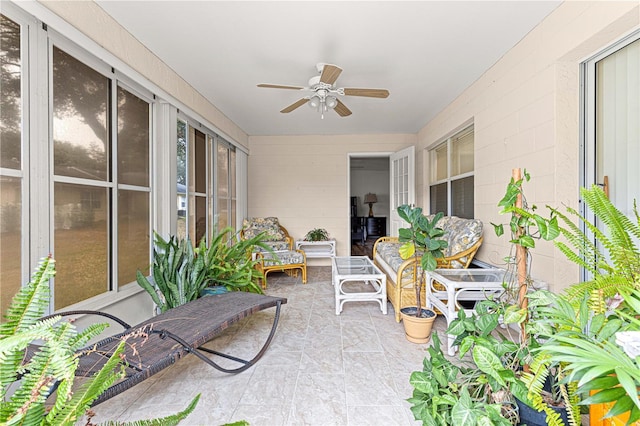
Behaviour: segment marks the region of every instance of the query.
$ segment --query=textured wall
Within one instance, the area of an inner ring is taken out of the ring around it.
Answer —
[[[525,193],[530,204],[535,204],[544,212],[546,204],[559,207],[565,204],[576,208],[578,201],[580,148],[579,143],[579,67],[581,62],[610,45],[640,23],[638,2],[566,2],[561,5],[433,120],[419,132],[419,150],[424,149],[439,140],[467,120],[473,118],[475,125],[475,215],[486,224],[485,241],[478,255],[479,259],[498,265],[509,252],[507,237],[497,238],[489,223],[506,223],[507,218],[498,214],[497,202],[502,198],[513,167],[527,168],[533,178],[525,187]],[[550,244],[541,242],[534,251],[532,270],[534,277],[547,281],[555,291],[579,280],[579,270]],[[424,173],[425,187],[428,187],[428,174]]]
[[[348,155],[355,153],[390,153],[415,144],[417,135],[343,135],[339,136],[258,136],[248,138],[250,147],[248,184],[249,212],[250,217],[277,216],[294,238],[302,238],[308,230],[317,227],[326,228],[337,241],[338,255],[350,255],[349,191],[349,177]],[[322,259],[311,262],[329,264]]]

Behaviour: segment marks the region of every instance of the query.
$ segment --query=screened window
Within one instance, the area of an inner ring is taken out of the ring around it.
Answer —
[[[52,283],[52,308],[57,310],[118,289],[123,285],[134,282],[137,269],[147,272],[150,261],[150,172],[151,104],[122,84],[110,67],[88,65],[93,59],[68,52],[69,43],[50,36],[41,26],[29,26],[18,12],[18,22],[7,15],[0,15],[0,92],[0,131],[0,307],[3,311],[32,271],[31,261],[51,253],[56,259],[56,275]],[[50,94],[46,99],[27,93],[31,78],[41,82],[41,93]],[[38,49],[38,43],[27,43],[30,37],[35,38],[45,34],[48,48]],[[30,68],[25,58],[39,58]],[[35,129],[43,138],[30,136]]]
[[[57,261],[57,272],[55,280],[54,307],[59,309],[109,291],[134,281],[137,269],[147,270],[149,262],[150,208],[149,165],[150,125],[150,104],[119,86],[112,80],[54,46],[52,66],[53,105],[54,225],[54,256]],[[112,136],[111,126],[114,111],[118,131]]]
[[[217,209],[216,214],[218,218],[218,229],[222,229],[229,226],[235,229],[236,225],[236,152],[231,146],[219,140],[217,144]]]
[[[24,67],[22,61],[23,51],[22,47],[24,30],[20,25],[4,15],[0,15],[0,212],[0,301],[0,311],[5,313],[13,295],[20,289],[22,274],[22,234],[24,166],[22,141],[23,115],[23,97],[22,88]]]
[[[449,138],[430,151],[430,177],[431,183],[429,189],[430,213],[443,212],[447,215],[469,218],[474,218],[474,138],[473,125]]]
[[[211,184],[210,136],[195,128],[184,120],[178,120],[177,127],[178,138],[177,151],[177,202],[178,212],[177,235],[181,238],[189,237],[193,244],[197,245],[203,238],[208,236],[208,227],[211,220],[210,210],[211,196],[212,191]]]

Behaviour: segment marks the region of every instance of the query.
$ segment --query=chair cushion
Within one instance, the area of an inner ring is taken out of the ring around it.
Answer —
[[[288,250],[289,248],[289,243],[286,241],[265,241],[264,244],[268,246],[274,251],[281,251]],[[253,250],[256,252],[264,253],[268,253],[268,251],[261,247],[257,246],[255,246]]]
[[[443,238],[448,242],[448,246],[444,252],[444,256],[451,256],[464,251],[472,247],[479,240],[482,235],[483,229],[483,225],[481,221],[476,219],[466,219],[453,216],[445,216],[436,225],[445,231]],[[432,215],[428,218],[432,219]]]
[[[266,241],[285,241],[285,234],[280,227],[277,217],[267,217],[265,218],[256,218],[244,219],[243,224],[243,233],[246,239],[252,238],[263,232]]]
[[[284,265],[299,264],[304,263],[304,258],[303,254],[297,251],[293,250],[286,250],[282,251],[274,252],[273,254],[269,253],[263,253],[264,258],[263,261],[264,266]]]

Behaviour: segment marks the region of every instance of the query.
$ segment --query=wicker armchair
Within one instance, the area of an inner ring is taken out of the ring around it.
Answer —
[[[267,284],[267,274],[274,271],[284,272],[297,278],[299,270],[302,276],[302,283],[307,284],[307,277],[306,256],[303,250],[293,250],[293,239],[289,236],[288,232],[279,222],[277,218],[273,217],[265,218],[252,218],[243,220],[243,227],[241,233],[241,238],[250,238],[259,234],[264,233],[266,239],[265,244],[271,247],[273,253],[258,247],[254,254],[260,261],[257,267],[264,277],[261,281],[262,288],[266,290]]]

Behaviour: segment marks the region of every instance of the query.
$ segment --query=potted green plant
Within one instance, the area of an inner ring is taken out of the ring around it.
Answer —
[[[538,239],[553,240],[560,234],[557,216],[553,210],[549,219],[536,213],[537,206],[528,204],[523,191],[523,183],[531,179],[526,170],[514,169],[512,177],[498,206],[502,208],[501,213],[510,215],[509,223],[511,252],[506,258],[505,291],[499,299],[482,302],[476,306],[473,318],[468,318],[463,310],[459,311],[459,318],[452,322],[447,332],[457,337],[454,343],[460,347],[460,356],[470,353],[479,369],[488,375],[493,393],[505,392],[519,404],[521,417],[530,412],[537,415],[535,410],[528,411],[527,407],[540,406],[532,401],[530,391],[524,378],[534,362],[534,353],[550,332],[540,320],[543,311],[552,301],[532,287],[530,253]],[[560,382],[558,374],[546,374],[553,381],[546,399],[549,404],[550,421],[557,418],[555,405],[567,408],[558,415],[567,420],[573,414],[578,415],[574,408],[578,398],[574,393],[568,392],[564,384]],[[544,419],[524,418],[520,420],[531,425],[546,424]],[[496,233],[499,237],[504,234],[504,225],[493,224]],[[559,373],[555,366],[547,365],[549,372]],[[507,327],[501,330],[497,328],[500,323]],[[518,328],[517,336],[511,326]]]
[[[259,261],[251,258],[252,248],[257,245],[268,251],[272,251],[263,241],[263,235],[259,234],[252,238],[246,239],[238,238],[239,233],[228,227],[218,232],[214,232],[208,245],[203,237],[198,247],[194,248],[189,238],[181,239],[171,235],[167,241],[154,232],[154,253],[150,277],[144,276],[141,271],[137,270],[137,283],[148,292],[161,313],[169,309],[196,299],[204,293],[211,293],[204,290],[211,286],[223,286],[227,291],[238,290],[263,293],[258,283],[262,276],[256,265]]]
[[[416,420],[420,420],[425,425],[438,425],[447,426],[455,424],[470,424],[504,426],[511,426],[517,415],[512,405],[508,403],[495,403],[491,401],[486,374],[479,370],[471,363],[462,361],[462,365],[455,365],[444,355],[438,335],[434,333],[431,346],[427,349],[428,355],[423,362],[423,369],[412,373],[410,379],[413,390],[412,397],[407,400],[411,405],[411,410]]]
[[[307,233],[304,238],[304,241],[312,241],[310,242],[319,241],[325,241],[329,240],[329,233],[323,228],[315,228],[307,232]]]
[[[447,242],[441,238],[444,234],[444,230],[436,226],[438,221],[445,215],[441,212],[435,215],[431,220],[423,214],[422,208],[402,205],[397,208],[399,216],[408,223],[411,227],[399,229],[399,240],[402,244],[399,249],[400,257],[405,260],[413,257],[413,275],[416,305],[415,307],[405,307],[401,309],[401,313],[407,339],[415,343],[425,343],[429,341],[433,322],[436,317],[435,311],[423,307],[422,299],[425,289],[424,271],[433,271],[437,266],[437,259],[444,257],[443,251],[447,246]]]
[[[634,203],[635,223],[615,207],[599,187],[594,186],[590,189],[581,188],[581,196],[586,205],[596,216],[603,230],[569,207],[568,213],[578,219],[578,224],[573,223],[569,217],[556,210],[556,215],[564,222],[561,232],[566,242],[555,242],[556,246],[571,260],[577,263],[589,273],[589,279],[572,285],[561,295],[549,295],[553,302],[543,311],[548,328],[554,330],[542,344],[537,357],[542,365],[554,363],[562,365],[568,380],[576,383],[577,391],[587,398],[580,403],[592,406],[591,425],[602,424],[600,417],[618,418],[617,422],[630,424],[640,420],[640,401],[638,397],[640,386],[640,365],[637,352],[624,348],[629,338],[640,343],[640,249],[637,242],[640,237],[640,216]],[[537,376],[527,377],[532,387],[538,386],[541,381]],[[600,404],[608,404],[610,408],[603,409]],[[603,412],[596,419],[596,411]]]

